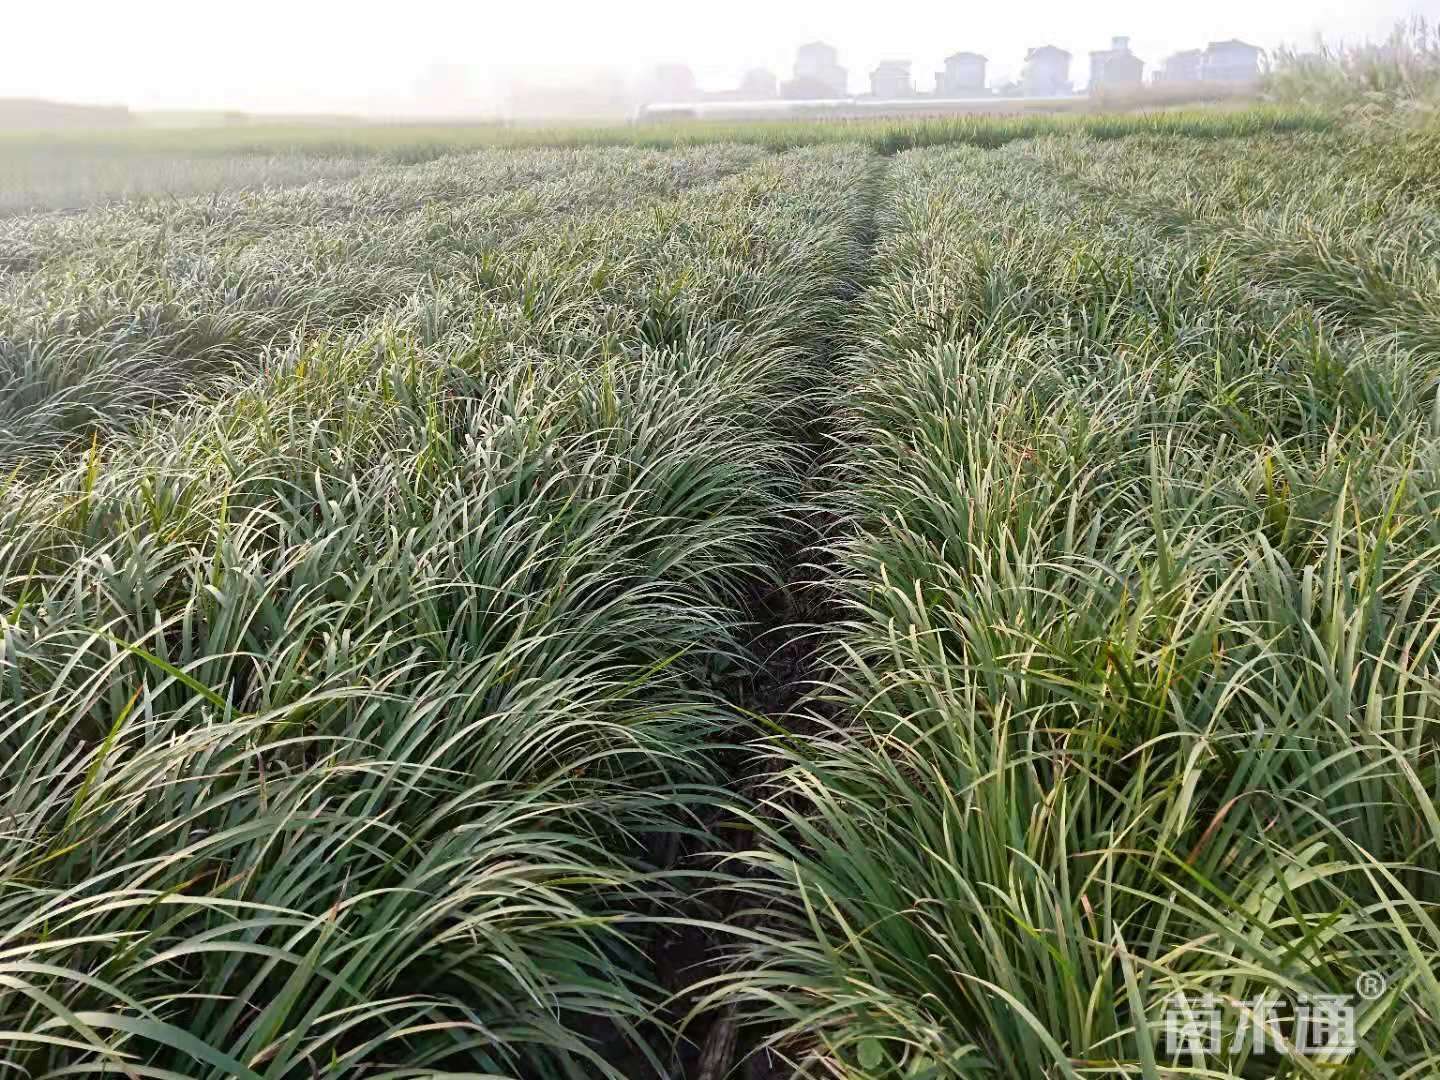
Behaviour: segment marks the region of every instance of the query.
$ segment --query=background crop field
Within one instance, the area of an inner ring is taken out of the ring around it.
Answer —
[[[1280,105],[1240,111],[829,124],[552,129],[298,129],[0,139],[0,1062],[15,1075],[258,1078],[457,1076],[533,1078],[1431,1077],[1440,1071],[1440,144],[1432,127]],[[1350,994],[1367,975],[1350,1042],[1316,1048],[1293,1018],[1294,1003]],[[1178,1056],[1165,1041],[1165,1010],[1177,995],[1214,1004],[1216,1048]]]
[[[117,132],[33,134],[0,132],[0,216],[37,210],[76,209],[113,200],[186,195],[236,188],[290,186],[310,180],[345,180],[357,174],[366,162],[413,164],[460,152],[487,149],[579,148],[612,146],[669,149],[737,142],[780,151],[820,143],[861,143],[885,154],[909,147],[938,144],[994,145],[1047,133],[1082,132],[1105,139],[1144,129],[1209,137],[1273,131],[1320,130],[1333,126],[1333,118],[1302,104],[1248,109],[1181,109],[1137,115],[1079,114],[998,117],[964,116],[913,120],[871,119],[729,123],[678,121],[633,125],[555,126],[532,128],[477,124],[472,126],[291,124],[189,129],[136,129]]]

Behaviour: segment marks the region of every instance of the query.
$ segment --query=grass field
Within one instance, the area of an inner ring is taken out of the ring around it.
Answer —
[[[1440,140],[1427,125],[1358,124],[1341,113],[1276,107],[1241,111],[710,128],[256,130],[0,140],[0,1059],[14,1076],[680,1078],[1432,1078],[1440,1064]],[[1213,1016],[1216,1041],[1178,1052],[1166,1029],[1180,998]],[[1327,999],[1354,1009],[1348,1034],[1299,1019]]]
[[[118,199],[181,196],[235,188],[290,186],[312,180],[346,180],[358,174],[366,163],[420,163],[466,150],[621,147],[669,150],[722,143],[754,145],[776,151],[824,143],[862,144],[884,155],[928,144],[993,146],[1046,134],[1083,133],[1099,138],[1120,137],[1137,130],[1208,137],[1333,128],[1333,117],[1301,104],[1237,110],[1175,109],[1144,114],[1039,114],[1004,117],[965,116],[921,119],[871,119],[729,123],[684,121],[645,124],[523,127],[477,124],[472,126],[260,124],[192,130],[148,129],[87,133],[0,133],[0,217],[37,210],[77,209]]]

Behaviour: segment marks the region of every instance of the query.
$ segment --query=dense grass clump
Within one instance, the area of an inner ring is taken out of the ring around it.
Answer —
[[[1246,243],[1188,243],[1188,230],[1132,214],[1132,187],[1105,173],[1103,150],[1063,145],[907,154],[897,161],[844,390],[848,534],[837,544],[838,598],[849,614],[823,692],[836,717],[772,749],[785,760],[768,804],[752,816],[765,917],[736,948],[734,973],[711,983],[715,999],[738,1002],[794,1073],[817,1076],[1423,1076],[1440,1068],[1436,736],[1440,729],[1440,539],[1434,515],[1439,355],[1410,312],[1392,316],[1338,302],[1356,284],[1343,260],[1256,278],[1289,241],[1278,227],[1243,226]],[[1283,1009],[1255,1048],[1254,1005],[1355,993],[1357,976],[1381,972],[1388,990],[1359,1004],[1357,1046],[1315,1054]],[[1216,1000],[1223,1038],[1216,1054],[1171,1058],[1163,1038],[1167,1000]],[[1320,216],[1305,238],[1321,251],[1350,237]],[[1169,164],[1141,144],[1114,156],[1159,163],[1158,193]],[[1074,160],[1086,182],[1075,185],[1054,164]],[[1293,170],[1273,183],[1303,193]]]
[[[865,155],[840,148],[776,158],[716,184],[554,227],[509,250],[479,258],[456,284],[381,322],[295,346],[260,373],[237,371],[211,392],[42,476],[11,479],[0,515],[0,759],[7,825],[0,843],[0,1017],[6,1065],[33,1075],[59,1070],[218,1077],[472,1074],[535,1077],[633,1076],[657,1055],[652,1015],[661,1002],[645,941],[678,893],[666,856],[715,796],[713,753],[737,718],[711,684],[724,664],[742,665],[743,596],[773,572],[766,555],[795,479],[786,421],[858,252]]]
[[[468,283],[484,284],[487,262],[498,248],[520,249],[532,238],[723,179],[758,160],[753,150],[723,147],[668,155],[643,151],[494,153],[442,159],[424,166],[379,169],[342,185],[314,184],[284,191],[240,192],[175,203],[126,205],[74,218],[43,215],[0,223],[0,259],[9,267],[0,287],[0,468],[124,428],[156,407],[172,406],[237,366],[259,370],[286,346],[363,327],[444,298],[459,305]]]
[[[526,1080],[744,1075],[872,1080],[971,1077],[1427,1078],[1440,1072],[1440,297],[1436,138],[1422,126],[1337,127],[1330,113],[1262,111],[591,129],[245,129],[185,137],[205,196],[146,198],[147,173],[84,212],[10,214],[0,224],[0,1062],[16,1074],[294,1079],[466,1075]],[[1180,995],[1218,1009],[1219,1048],[1176,1055],[1165,1040],[1166,1007]],[[1356,1006],[1353,1045],[1308,1047],[1292,1006],[1338,994]],[[65,151],[166,159],[174,136],[138,133]]]
[[[1278,50],[1266,80],[1267,90],[1276,100],[1374,112],[1420,107],[1430,112],[1440,101],[1440,29],[1419,16],[1398,24],[1384,42],[1330,44],[1322,41],[1312,50],[1285,48]]]
[[[92,145],[91,141],[0,134],[0,217],[44,211],[66,211],[139,199],[156,200],[247,188],[283,188],[321,181],[342,182],[374,167],[373,156],[343,151],[245,152],[196,154],[174,149],[159,152],[148,150],[141,143],[129,150],[123,137],[110,147]]]

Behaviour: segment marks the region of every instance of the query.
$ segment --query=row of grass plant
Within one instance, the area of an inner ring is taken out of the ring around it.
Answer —
[[[80,207],[119,200],[182,197],[222,189],[288,186],[313,179],[344,180],[372,162],[415,164],[479,149],[634,147],[668,150],[723,143],[751,145],[777,151],[828,143],[860,143],[884,153],[928,145],[995,145],[1048,134],[1084,133],[1107,139],[1145,131],[1208,138],[1334,127],[1334,116],[1306,105],[1260,106],[1234,110],[1191,108],[1109,113],[1077,99],[1073,113],[1059,114],[1025,110],[1013,115],[983,115],[857,118],[817,113],[779,120],[736,121],[683,119],[646,123],[536,124],[252,124],[176,130],[140,128],[126,131],[30,134],[0,132],[0,215]]]
[[[135,201],[165,201],[228,190],[285,188],[323,181],[342,182],[375,168],[375,155],[324,151],[195,153],[178,144],[160,152],[55,140],[0,135],[0,223],[14,216],[46,212],[74,212],[91,207]]]
[[[739,720],[710,685],[742,663],[743,595],[773,571],[766,561],[795,484],[795,450],[784,432],[859,252],[867,155],[837,147],[774,158],[726,181],[629,211],[588,219],[475,270],[390,321],[295,347],[263,374],[233,377],[214,400],[188,403],[47,476],[12,479],[0,504],[0,972],[0,1060],[17,1073],[268,1078],[379,1076],[628,1077],[663,1068],[653,1017],[663,998],[645,946],[681,888],[664,855],[717,799],[711,753]]]
[[[1114,151],[1086,144],[1050,143],[1041,155],[1048,166],[1088,192],[1100,194],[1126,193],[1124,212],[1165,229],[1176,247],[1223,252],[1243,262],[1253,282],[1284,288],[1346,328],[1394,338],[1428,357],[1440,353],[1440,277],[1434,264],[1440,236],[1433,196],[1412,197],[1394,178],[1328,168],[1312,156],[1325,147],[1293,146],[1289,155],[1269,154],[1247,142],[1205,159],[1174,145]]]
[[[239,252],[294,231],[357,224],[382,225],[426,209],[445,225],[464,221],[455,211],[468,209],[483,217],[516,218],[527,199],[533,213],[623,206],[663,197],[734,173],[759,159],[755,148],[719,146],[668,155],[620,150],[490,153],[479,151],[449,155],[423,165],[396,165],[370,159],[364,171],[342,182],[322,181],[287,187],[260,185],[213,189],[195,198],[120,202],[73,214],[39,213],[0,219],[0,243],[7,273],[32,271],[62,260],[77,274],[142,254]],[[145,268],[157,272],[163,263]]]
[[[1290,290],[1254,287],[1247,259],[1171,247],[1147,222],[1125,223],[1125,192],[1079,191],[1024,149],[1017,152],[923,151],[896,158],[870,287],[856,316],[843,415],[850,435],[848,537],[837,546],[839,599],[849,614],[822,693],[832,718],[771,748],[785,759],[747,860],[768,884],[756,928],[736,941],[733,972],[712,981],[709,1003],[733,1001],[796,1075],[838,1077],[1417,1077],[1440,1069],[1440,825],[1435,741],[1440,720],[1440,534],[1434,522],[1440,448],[1432,353],[1338,328]],[[1316,1051],[1290,1017],[1292,1005],[1342,994],[1356,1007],[1355,1047]],[[1178,996],[1219,1009],[1219,1048],[1174,1056],[1165,1039],[1165,1012]],[[1364,973],[1384,979],[1373,1000],[1354,996]]]
[[[585,216],[606,216],[725,178],[757,160],[753,150],[712,148],[669,156],[647,151],[493,153],[451,158],[411,169],[393,167],[343,185],[318,185],[285,191],[235,194],[162,206],[121,207],[59,222],[43,216],[32,227],[11,224],[5,241],[14,261],[25,260],[34,268],[16,270],[0,281],[0,467],[126,428],[155,407],[168,407],[205,387],[206,380],[237,365],[256,371],[276,348],[327,333],[346,333],[476,271],[498,247],[514,248]]]

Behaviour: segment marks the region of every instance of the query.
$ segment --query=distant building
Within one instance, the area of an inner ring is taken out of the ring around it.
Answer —
[[[798,48],[792,83],[787,83],[785,97],[800,97],[841,98],[847,96],[848,84],[848,73],[838,62],[838,53],[834,48],[822,42],[812,42]]]
[[[1090,92],[1139,89],[1143,83],[1143,62],[1130,50],[1128,37],[1118,36],[1113,38],[1110,49],[1091,52]]]
[[[660,65],[654,68],[645,83],[643,96],[650,102],[661,103],[694,101],[698,95],[697,83],[693,72],[687,65],[675,63]]]
[[[747,72],[741,82],[739,89],[740,97],[747,100],[766,100],[778,97],[778,84],[776,76],[768,69],[756,68]]]
[[[1049,45],[1029,50],[1026,55],[1021,81],[1026,96],[1059,96],[1069,94],[1072,90],[1069,71],[1072,57],[1070,53],[1062,49]]]
[[[1259,81],[1260,75],[1260,60],[1263,50],[1238,40],[1232,40],[1210,43],[1201,57],[1200,75],[1205,82],[1246,83]]]
[[[1178,52],[1166,58],[1160,71],[1155,73],[1154,81],[1168,83],[1184,83],[1197,82],[1201,79],[1202,50],[1194,49]]]
[[[872,96],[885,100],[903,99],[914,96],[914,86],[911,74],[911,62],[902,60],[888,60],[880,63],[870,76]]]
[[[959,52],[945,59],[945,69],[936,75],[936,94],[943,97],[970,97],[985,94],[987,57],[971,52]]]

